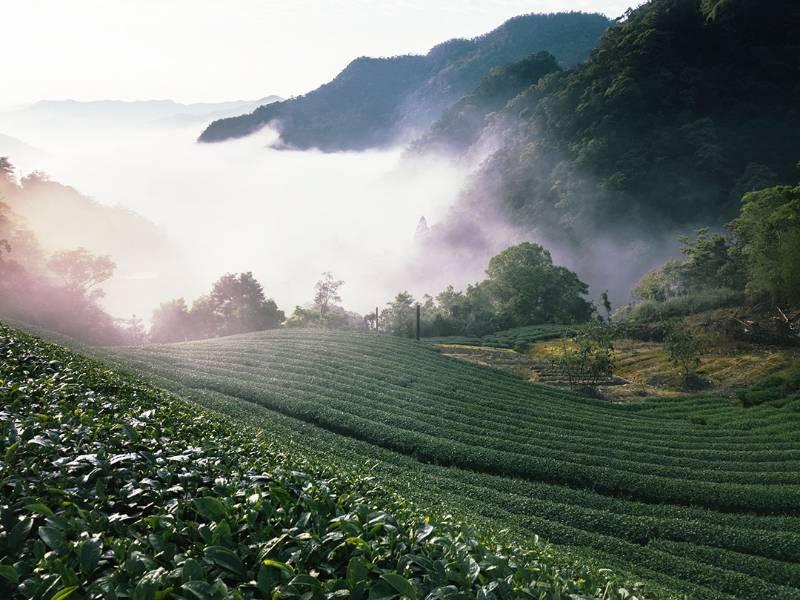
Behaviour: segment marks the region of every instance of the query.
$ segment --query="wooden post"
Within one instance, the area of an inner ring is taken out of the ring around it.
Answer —
[[[376,333],[378,332],[379,316],[379,309],[380,308],[376,307],[375,312],[375,329]]]
[[[420,338],[420,319],[421,307],[419,303],[417,303],[416,308],[416,341],[419,342]]]

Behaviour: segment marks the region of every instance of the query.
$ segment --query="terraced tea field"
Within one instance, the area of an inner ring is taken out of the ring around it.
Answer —
[[[277,331],[197,342],[116,350],[111,358],[200,403],[300,443],[310,452],[368,470],[388,486],[434,511],[448,511],[466,519],[506,528],[519,540],[536,535],[643,579],[655,586],[697,598],[800,598],[800,400],[745,408],[715,397],[668,398],[621,404],[583,398],[564,391],[524,382],[494,370],[448,359],[425,344],[379,335],[301,331]]]
[[[423,519],[414,505],[385,491],[368,475],[310,452],[287,437],[231,421],[81,356],[0,325],[0,530],[0,597],[5,599],[104,600],[109,598],[211,600],[263,598],[333,599],[506,598],[576,597],[603,600],[626,600],[630,595],[613,573],[557,556],[544,544],[529,544],[524,548],[485,543],[451,519]]]

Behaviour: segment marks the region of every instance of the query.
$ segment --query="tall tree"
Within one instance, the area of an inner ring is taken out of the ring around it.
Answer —
[[[730,223],[729,227],[736,237],[737,248],[742,258],[747,277],[746,290],[752,296],[769,298],[775,302],[800,302],[800,214],[800,187],[779,186],[744,195],[740,216]]]
[[[104,292],[96,287],[109,279],[113,274],[116,266],[113,260],[108,256],[97,256],[82,247],[72,250],[66,250],[55,253],[48,262],[48,268],[55,274],[61,278],[67,288],[74,293],[94,299],[102,297]]]
[[[387,304],[387,308],[382,311],[380,320],[385,332],[397,335],[411,337],[414,333],[414,307],[415,301],[412,295],[408,291],[404,291],[397,294],[394,300]]]
[[[314,305],[319,310],[320,320],[325,323],[330,307],[341,301],[338,291],[345,281],[340,280],[336,280],[330,272],[324,272],[321,278],[315,285]]]
[[[150,333],[151,341],[156,342],[184,341],[193,337],[193,329],[188,308],[183,298],[180,298],[162,303],[153,313]]]
[[[498,315],[505,326],[512,327],[545,322],[582,322],[588,319],[592,312],[592,305],[584,297],[588,292],[588,286],[579,279],[575,273],[563,267],[554,265],[549,251],[536,243],[525,242],[505,250],[491,259],[487,270],[488,280],[486,284],[495,303]]]
[[[277,328],[285,319],[284,312],[279,310],[273,299],[266,299],[261,284],[256,280],[251,272],[238,274],[225,274],[215,283],[209,296],[209,301],[215,315],[219,317],[221,326],[220,335],[226,335]]]

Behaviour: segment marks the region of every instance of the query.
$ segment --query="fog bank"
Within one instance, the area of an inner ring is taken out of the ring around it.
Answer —
[[[0,130],[44,150],[32,161],[17,160],[20,175],[38,169],[105,204],[119,204],[158,224],[172,243],[177,256],[138,273],[120,273],[104,286],[108,293],[103,303],[114,316],[129,316],[133,311],[147,318],[157,303],[181,293],[188,301],[209,290],[211,283],[224,272],[253,271],[266,290],[287,313],[311,298],[313,285],[322,271],[332,271],[347,283],[342,290],[343,304],[352,310],[369,311],[389,300],[399,289],[414,288],[403,268],[413,254],[415,230],[421,215],[434,225],[456,199],[464,181],[466,168],[427,157],[422,163],[404,158],[402,149],[348,153],[293,152],[270,149],[275,134],[267,129],[246,139],[210,145],[196,144],[197,126],[172,125],[161,127],[95,127],[85,121],[59,124],[57,135],[49,135],[46,128],[0,120]],[[164,269],[184,264],[173,279],[181,284],[164,286]],[[113,256],[120,263],[125,257]]]

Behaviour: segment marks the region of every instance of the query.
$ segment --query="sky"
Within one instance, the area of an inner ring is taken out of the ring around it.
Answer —
[[[182,102],[255,99],[274,94],[285,97],[304,93],[333,78],[353,57],[424,53],[432,46],[453,37],[472,37],[487,32],[512,16],[525,13],[573,10],[603,13],[613,18],[622,14],[635,0],[227,0],[1,0],[0,17],[4,25],[0,37],[0,56],[4,56],[2,106],[22,104],[44,99],[119,100],[171,99]]]

